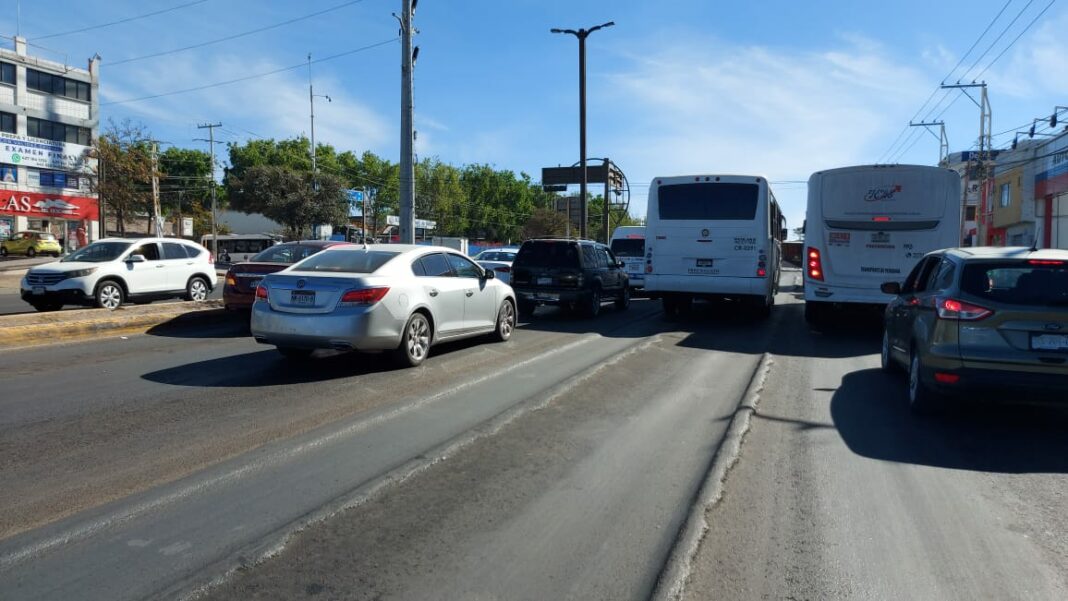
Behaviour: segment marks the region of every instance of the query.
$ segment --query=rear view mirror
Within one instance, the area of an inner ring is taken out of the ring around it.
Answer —
[[[883,293],[893,295],[900,295],[901,291],[901,284],[898,282],[886,282],[881,285],[880,289]]]
[[[625,268],[626,265],[624,260],[618,260],[617,263],[617,267],[621,268]]]
[[[780,240],[786,240],[788,236],[788,229],[783,227],[780,231]]]
[[[131,254],[126,260],[126,262],[131,263],[137,263],[146,262],[147,260],[144,255],[140,254]]]
[[[484,272],[484,279],[488,279],[487,280],[496,278],[495,272],[491,269],[486,269]]]

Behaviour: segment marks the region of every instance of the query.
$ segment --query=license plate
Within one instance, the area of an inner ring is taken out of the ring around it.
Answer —
[[[696,259],[696,267],[713,267],[713,259]]]
[[[551,277],[538,277],[536,280],[537,285],[552,285],[553,281]]]
[[[264,278],[252,278],[254,279],[249,279],[247,283],[247,287],[251,289],[255,289],[259,284],[262,280]]]
[[[46,289],[42,286],[34,286],[32,289],[32,294],[37,295],[41,295],[45,294]]]
[[[291,303],[294,305],[310,306],[315,304],[315,291],[291,291]]]
[[[550,301],[559,301],[559,294],[553,293],[551,294],[539,294],[535,295],[535,300]]]
[[[1068,351],[1068,334],[1034,334],[1031,338],[1031,350],[1057,351]]]

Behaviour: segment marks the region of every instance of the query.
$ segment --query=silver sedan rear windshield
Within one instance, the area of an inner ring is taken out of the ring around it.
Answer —
[[[401,253],[395,252],[372,250],[339,250],[318,253],[299,263],[294,269],[302,271],[343,273],[357,273],[368,274],[373,273],[393,258]]]

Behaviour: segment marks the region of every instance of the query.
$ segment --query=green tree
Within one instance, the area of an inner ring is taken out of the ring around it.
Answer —
[[[258,165],[244,169],[242,180],[231,174],[227,179],[232,202],[247,212],[257,212],[286,226],[290,237],[305,238],[313,225],[337,225],[347,222],[347,200],[346,187],[341,178],[333,175],[320,173],[314,183],[311,172],[300,172],[287,167]]]
[[[193,235],[197,238],[211,231],[211,187],[216,186],[216,203],[220,210],[227,205],[225,188],[214,183],[211,178],[212,170],[210,153],[201,150],[170,147],[159,155],[161,204],[165,213],[169,213],[178,224],[182,217],[192,217],[194,221]]]
[[[90,187],[100,195],[109,213],[114,216],[116,227],[120,235],[125,234],[125,228],[135,217],[147,214],[152,204],[151,185],[152,174],[150,136],[144,125],[127,119],[121,122],[110,121],[104,132],[95,142],[95,153],[98,160],[96,173],[90,175]]]
[[[520,236],[524,239],[547,237],[563,237],[566,233],[567,219],[564,214],[554,210],[545,208],[536,208],[523,225]]]

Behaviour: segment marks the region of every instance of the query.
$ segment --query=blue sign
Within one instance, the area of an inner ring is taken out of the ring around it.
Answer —
[[[349,217],[362,217],[363,211],[364,192],[361,190],[347,190],[349,201]]]

